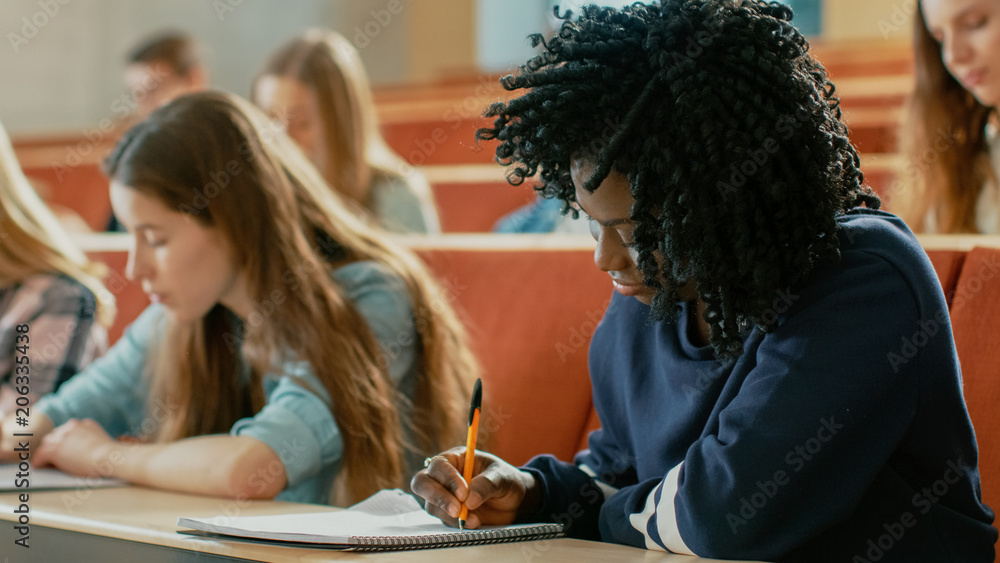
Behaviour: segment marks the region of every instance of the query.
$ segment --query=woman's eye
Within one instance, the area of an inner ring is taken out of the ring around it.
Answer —
[[[966,22],[966,27],[973,30],[978,29],[984,26],[987,22],[987,17],[984,15],[972,18]]]
[[[634,227],[630,225],[627,228],[618,228],[618,234],[623,246],[627,248],[635,248],[636,244],[634,240]]]
[[[307,129],[309,125],[309,121],[304,118],[300,117],[294,117],[289,119],[286,123],[286,129],[292,131],[302,131]]]
[[[957,22],[953,28],[953,32],[961,32],[974,31],[980,29],[986,25],[988,21],[988,14],[982,13],[970,13]],[[938,42],[942,42],[944,33],[939,30],[932,34]]]
[[[600,232],[600,226],[592,217],[587,217],[589,225],[589,229],[591,234],[595,240],[599,240]]]

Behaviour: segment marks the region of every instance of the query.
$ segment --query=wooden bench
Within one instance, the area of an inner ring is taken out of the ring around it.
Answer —
[[[381,127],[388,144],[412,165],[435,168],[431,183],[442,209],[442,223],[444,232],[486,232],[498,218],[532,198],[530,192],[506,189],[501,178],[503,172],[476,171],[478,178],[470,179],[466,171],[441,167],[475,165],[494,166],[494,143],[475,144],[475,130],[491,124],[491,120],[481,116],[484,108],[493,102],[509,99],[512,94],[500,87],[498,74],[470,75],[433,83],[378,86],[374,91]],[[868,162],[898,150],[898,128],[902,115],[902,104],[912,88],[912,58],[908,42],[818,42],[812,44],[813,53],[830,68],[852,140]],[[99,164],[114,142],[114,133],[103,134],[94,143],[79,131],[30,136],[20,135],[13,141],[26,174],[39,184],[51,204],[75,210],[93,230],[103,230],[111,213],[106,178],[100,173]],[[872,186],[879,192],[894,179],[890,170],[864,167]]]
[[[434,165],[416,167],[427,177],[433,191],[443,233],[489,232],[499,218],[532,201],[536,195],[532,187],[537,180],[530,180],[517,187],[509,185],[504,176],[509,170],[492,162],[480,164]],[[94,231],[104,231],[111,212],[107,178],[103,176],[97,163],[88,163],[73,168],[59,177],[55,170],[45,165],[25,166],[25,174],[34,180],[45,182],[48,188],[46,200],[51,204],[67,207],[79,214]],[[902,157],[893,153],[879,154],[862,153],[862,170],[869,185],[883,197],[886,209],[891,210],[891,193],[900,187],[896,182],[905,163]]]
[[[846,77],[903,74],[913,74],[914,60],[911,40],[906,39],[889,41],[878,39],[857,39],[834,41],[825,41],[821,39],[810,40],[810,51],[824,66],[831,77],[835,80]]]
[[[500,218],[534,200],[535,194],[530,181],[518,186],[512,186],[505,179],[506,168],[495,164],[469,165],[426,166],[419,169],[426,177],[432,188],[443,233],[488,232]]]

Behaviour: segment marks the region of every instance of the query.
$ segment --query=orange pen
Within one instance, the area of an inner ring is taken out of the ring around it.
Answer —
[[[463,476],[467,485],[471,482],[474,463],[474,454],[476,446],[482,399],[482,391],[481,380],[477,378],[474,388],[470,409],[468,435],[467,436],[467,446]],[[464,529],[465,521],[468,514],[468,507],[463,503],[458,520],[459,529]]]

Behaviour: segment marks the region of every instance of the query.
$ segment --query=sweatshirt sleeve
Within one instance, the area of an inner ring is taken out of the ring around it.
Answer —
[[[600,540],[599,523],[601,510],[606,500],[618,493],[619,488],[634,484],[636,477],[633,454],[620,448],[624,442],[613,437],[613,429],[603,428],[590,433],[588,449],[577,454],[573,463],[562,462],[551,456],[537,456],[522,468],[533,474],[541,486],[543,502],[538,511],[524,518],[524,522],[554,522],[564,524],[567,536],[581,539]]]
[[[154,411],[145,416],[147,392],[143,377],[143,372],[151,338],[161,330],[164,317],[162,306],[154,305],[146,309],[128,328],[122,336],[107,353],[81,372],[64,383],[57,392],[43,397],[37,406],[57,427],[72,418],[96,420],[111,436],[144,433],[143,426],[156,425],[167,414],[156,410],[167,406],[154,406]]]
[[[718,422],[691,445],[683,460],[660,477],[622,488],[605,502],[599,518],[602,540],[705,557],[774,559],[850,515],[903,436],[915,413],[918,388],[914,374],[892,362],[892,351],[899,352],[903,340],[930,319],[941,316],[942,311],[921,311],[915,291],[889,261],[867,253],[858,253],[844,273],[824,280],[793,296],[798,302],[769,334],[756,329],[744,346],[756,353],[743,355],[733,371],[746,373],[737,393],[720,407]]]

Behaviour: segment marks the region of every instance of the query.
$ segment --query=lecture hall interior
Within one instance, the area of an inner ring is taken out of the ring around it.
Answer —
[[[519,466],[546,452],[567,463],[588,447],[589,434],[601,427],[589,374],[588,348],[618,286],[595,266],[595,226],[545,208],[548,229],[496,232],[543,210],[531,177],[516,186],[507,181],[511,170],[497,163],[495,140],[476,141],[476,130],[494,125],[485,108],[521,95],[504,89],[500,81],[537,53],[526,38],[532,32],[550,36],[561,23],[552,11],[580,10],[584,0],[253,0],[37,0],[1,3],[0,122],[8,134],[20,169],[61,225],[63,236],[101,268],[103,290],[113,296],[115,318],[107,327],[105,347],[112,347],[141,314],[161,299],[136,278],[131,256],[136,244],[112,209],[113,194],[104,161],[131,127],[142,125],[142,110],[170,79],[153,72],[131,78],[136,46],[162,33],[177,33],[192,39],[205,85],[265,107],[264,70],[282,46],[311,29],[333,30],[357,56],[369,81],[377,127],[398,168],[420,178],[426,211],[416,232],[388,227],[386,237],[417,257],[436,282],[437,298],[420,315],[442,303],[462,324],[480,370],[484,392],[479,447]],[[69,487],[35,491],[0,482],[0,563],[27,561],[315,561],[361,559],[370,556],[271,542],[249,542],[182,531],[176,519],[326,513],[330,505],[186,493],[139,485],[109,486],[95,473]],[[921,12],[917,0],[781,0],[793,9],[793,21],[832,80],[865,183],[880,197],[884,211],[895,212],[917,176],[947,155],[955,139],[940,139],[943,148],[915,157],[905,152],[904,123],[915,83],[914,18]],[[946,312],[894,339],[901,347],[882,354],[893,368],[910,363],[938,333],[939,325],[949,325],[961,370],[962,391],[977,444],[982,503],[1000,508],[1000,418],[994,409],[1000,397],[1000,235],[916,233],[943,290]],[[688,561],[718,560],[577,539],[558,538],[526,542],[405,551],[392,554],[397,560]],[[875,561],[890,554],[909,524],[897,518],[859,552],[856,560]],[[238,172],[193,189],[193,207],[206,207]],[[279,317],[282,299],[256,301],[248,322],[265,324]],[[748,491],[750,514],[732,516],[744,524],[773,501],[765,486]],[[309,117],[287,116],[264,132],[283,137]],[[731,169],[741,183],[758,171],[751,156]],[[400,337],[382,352],[393,359],[411,342]],[[0,373],[2,385],[12,385],[12,373]],[[777,314],[794,304],[774,302]],[[618,9],[630,2],[597,2]],[[0,413],[6,405],[14,405],[0,393]],[[15,544],[30,535],[30,549]],[[690,57],[701,49],[692,39]],[[781,480],[771,471],[779,496]]]

